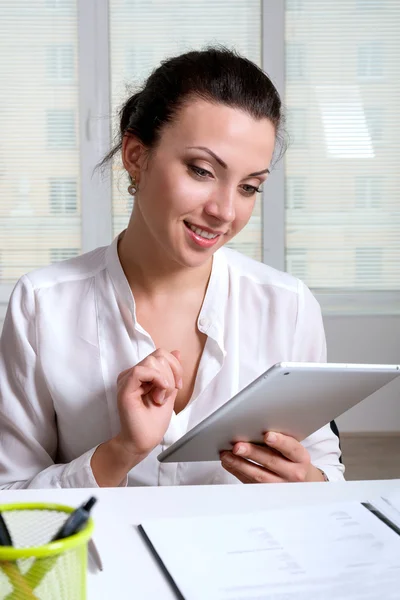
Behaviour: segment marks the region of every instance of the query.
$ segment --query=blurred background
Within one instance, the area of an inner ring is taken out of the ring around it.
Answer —
[[[110,148],[115,132],[117,108],[165,57],[217,43],[235,49],[261,66],[270,76],[281,93],[285,108],[288,151],[276,165],[246,229],[230,244],[239,251],[299,277],[310,287],[322,306],[328,344],[328,361],[339,362],[400,363],[400,1],[394,0],[142,0],[0,0],[0,329],[13,285],[24,272],[106,245],[127,225],[133,199],[126,193],[127,182],[119,162],[101,172],[93,169]],[[395,382],[338,419],[349,479],[400,477],[400,383]]]

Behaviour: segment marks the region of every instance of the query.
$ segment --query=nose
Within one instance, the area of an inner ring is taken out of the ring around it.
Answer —
[[[213,197],[208,200],[205,206],[205,212],[219,221],[225,223],[230,223],[234,221],[235,217],[235,201],[236,189],[222,189],[220,188]]]

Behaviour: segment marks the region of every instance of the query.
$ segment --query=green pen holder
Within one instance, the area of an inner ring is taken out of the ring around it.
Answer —
[[[13,540],[13,547],[0,546],[0,600],[86,600],[86,587],[88,543],[92,535],[94,525],[91,518],[79,533],[64,539],[49,543],[51,539],[75,509],[67,506],[43,503],[25,503],[0,505],[0,510]]]

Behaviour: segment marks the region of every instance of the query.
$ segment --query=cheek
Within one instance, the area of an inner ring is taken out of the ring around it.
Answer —
[[[168,180],[166,188],[168,196],[168,204],[171,212],[177,215],[180,215],[194,211],[200,206],[204,205],[207,203],[211,188],[210,186],[204,183],[199,183],[189,176],[180,174],[180,176],[175,178],[174,181]]]
[[[255,203],[255,198],[249,197],[251,198],[241,198],[237,203],[235,211],[235,216],[234,227],[236,233],[240,231],[248,222],[253,212]]]
[[[196,209],[200,205],[207,202],[208,196],[210,192],[210,187],[204,183],[200,184],[179,168],[176,173],[171,169],[164,171],[158,170],[156,178],[150,174],[148,182],[146,186],[146,198],[152,197],[152,204],[158,212],[159,216],[168,214],[175,215],[179,215],[190,212]]]

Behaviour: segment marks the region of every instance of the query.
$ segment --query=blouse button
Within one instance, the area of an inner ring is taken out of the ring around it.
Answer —
[[[207,329],[210,323],[208,319],[203,317],[199,319],[199,325],[204,328]]]

